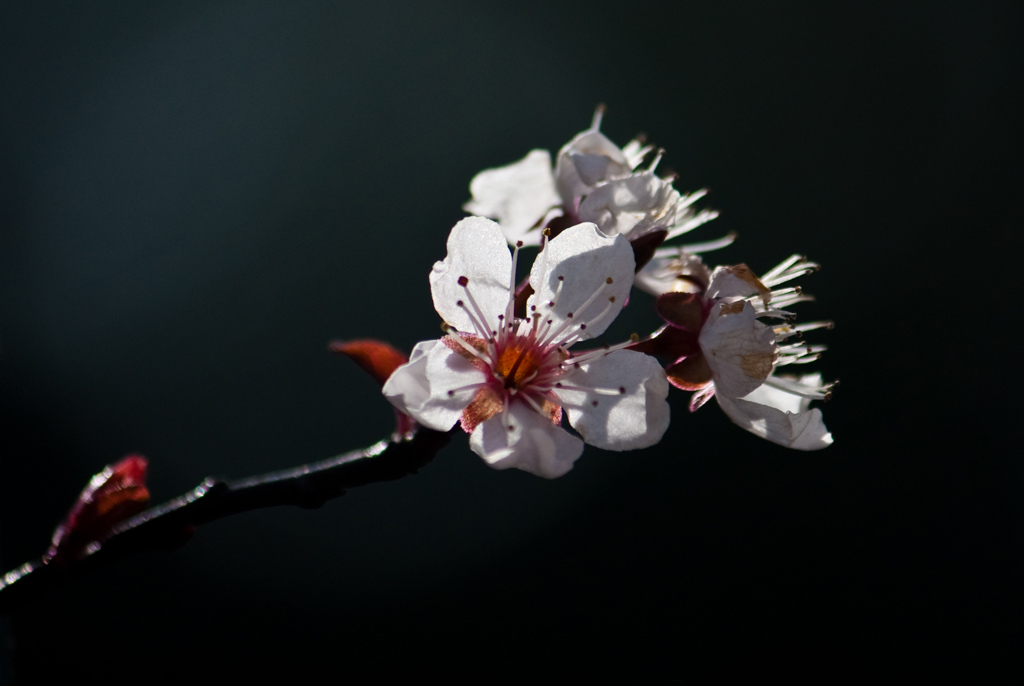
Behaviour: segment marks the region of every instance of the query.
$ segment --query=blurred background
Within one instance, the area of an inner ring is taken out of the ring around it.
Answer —
[[[1022,7],[1016,2],[683,2],[627,7],[614,2],[269,2],[37,3],[6,8],[0,32],[0,556],[4,571],[38,555],[89,476],[132,451],[147,455],[154,501],[174,498],[211,474],[234,478],[321,459],[375,442],[392,431],[391,411],[368,376],[325,349],[331,339],[377,337],[405,348],[440,334],[426,279],[478,171],[517,160],[535,147],[557,151],[607,103],[603,132],[621,145],[640,132],[667,151],[660,170],[674,170],[681,190],[711,189],[703,204],[723,214],[692,239],[739,232],[737,244],[708,258],[764,271],[796,251],[825,266],[800,284],[820,301],[800,306],[801,319],[832,318],[837,329],[813,337],[831,348],[817,368],[843,385],[823,410],[836,445],[817,454],[786,451],[733,427],[713,402],[691,416],[686,393],[673,392],[673,426],[657,448],[619,455],[589,448],[570,474],[556,481],[488,469],[460,436],[417,476],[352,491],[316,511],[266,509],[207,525],[179,552],[144,554],[96,572],[4,621],[0,679],[28,683],[107,668],[150,678],[229,671],[241,677],[328,669],[339,678],[368,669],[593,670],[619,666],[683,677],[698,664],[800,670],[824,655],[838,672],[895,659],[909,666],[964,660],[992,665],[1021,644],[1024,491],[1014,288],[1020,244]],[[637,296],[617,331],[650,330],[657,324],[647,296]]]

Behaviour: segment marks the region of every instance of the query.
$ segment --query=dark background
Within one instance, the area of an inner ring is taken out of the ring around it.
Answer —
[[[709,259],[764,270],[797,251],[825,265],[800,283],[820,301],[800,307],[803,319],[833,318],[837,328],[814,339],[831,347],[818,369],[844,384],[823,412],[837,444],[817,454],[786,451],[734,428],[713,403],[690,416],[684,392],[672,395],[674,422],[658,448],[618,455],[588,448],[572,473],[556,481],[488,469],[460,436],[416,477],[356,490],[316,511],[275,508],[208,525],[180,552],[144,554],[93,574],[8,620],[0,679],[31,682],[98,669],[148,679],[231,669],[244,677],[327,668],[338,680],[365,669],[593,670],[624,666],[683,678],[701,664],[799,672],[826,656],[833,674],[894,659],[914,671],[960,663],[995,666],[1022,642],[1024,513],[1018,336],[1021,158],[1022,7],[1016,2],[691,3],[662,4],[453,2],[269,2],[41,3],[5,8],[0,35],[0,560],[7,570],[43,552],[51,532],[90,475],[131,451],[147,454],[154,499],[169,500],[210,474],[238,477],[323,458],[379,440],[392,429],[389,406],[354,364],[326,353],[329,339],[373,336],[406,348],[439,334],[426,280],[477,171],[517,160],[534,147],[556,150],[587,124],[598,101],[609,105],[603,130],[620,145],[641,130],[662,147],[682,189],[711,188],[704,205],[723,212],[696,240],[739,231],[739,243]],[[638,295],[620,331],[654,326],[648,300]]]

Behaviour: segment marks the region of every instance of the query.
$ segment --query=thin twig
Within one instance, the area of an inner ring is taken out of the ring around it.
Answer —
[[[82,558],[59,564],[42,558],[28,562],[0,577],[0,616],[15,611],[43,595],[97,567],[133,554],[154,549],[173,550],[188,542],[197,526],[242,512],[281,505],[293,505],[308,509],[317,508],[354,487],[402,478],[427,464],[449,440],[449,434],[420,428],[411,438],[380,442],[368,448],[349,452],[320,462],[234,481],[209,478],[184,495],[145,511],[114,526],[108,534],[88,546],[89,554]]]

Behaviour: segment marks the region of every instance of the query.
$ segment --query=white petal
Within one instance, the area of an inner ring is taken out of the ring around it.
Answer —
[[[759,322],[750,303],[744,301],[733,303],[717,303],[712,309],[701,331],[699,343],[714,376],[716,394],[736,398],[745,396],[763,383],[773,369],[777,346],[773,329]]]
[[[482,171],[474,177],[470,184],[472,199],[464,205],[464,209],[472,214],[494,218],[498,221],[509,243],[514,245],[519,239],[526,245],[539,245],[541,236],[539,228],[532,231],[549,210],[561,204],[555,185],[550,154],[546,149],[532,151],[520,161],[506,166]]]
[[[733,300],[764,292],[758,288],[759,281],[747,267],[739,265],[744,267],[741,271],[732,266],[722,266],[716,267],[712,274],[706,294],[708,298],[718,300]]]
[[[809,407],[810,399],[788,392],[767,384],[763,384],[747,395],[743,396],[743,400],[774,408],[787,413],[798,413],[806,411]]]
[[[735,424],[748,431],[779,445],[800,450],[818,450],[832,444],[833,439],[823,423],[821,411],[816,408],[797,413],[789,412],[745,399],[731,399],[716,393],[716,398],[723,410]]]
[[[675,223],[675,210],[681,198],[670,184],[650,173],[644,172],[608,182],[593,190],[582,202],[579,209],[579,216],[582,221],[595,222],[603,232],[610,234],[619,233],[629,238],[657,227],[667,230]]]
[[[633,281],[635,262],[629,242],[621,236],[610,237],[600,232],[594,224],[586,223],[567,229],[546,244],[544,249],[537,257],[531,270],[530,283],[534,291],[527,304],[527,312],[542,312],[544,322],[550,319],[554,328],[560,327],[568,318],[573,321],[560,339],[578,330],[579,323],[587,325],[579,338],[584,339],[599,335],[609,326],[626,301]],[[600,294],[591,301],[591,296],[600,289]],[[555,308],[549,308],[550,301],[556,303]],[[561,293],[557,292],[561,282]]]
[[[669,388],[664,371],[655,359],[647,355],[627,350],[619,350],[585,364],[563,377],[565,386],[605,389],[614,395],[576,390],[555,390],[556,395],[562,402],[571,424],[583,437],[586,442],[604,449],[621,451],[648,447],[659,442],[668,426],[670,410],[666,399]]]
[[[455,353],[438,340],[418,343],[414,348],[409,362],[396,369],[383,386],[383,393],[398,410],[410,416],[424,426],[439,431],[446,431],[452,428],[476,391],[461,391],[449,397],[447,390],[484,381],[483,373],[462,356]]]
[[[765,383],[742,399],[773,407],[780,410],[794,413],[806,411],[809,407],[812,399],[825,399],[832,385],[823,385],[822,377],[820,373],[815,372],[798,376],[785,374],[771,375]]]
[[[677,273],[672,267],[672,261],[662,258],[654,258],[635,275],[635,284],[637,288],[656,296],[673,291],[677,281]]]
[[[565,206],[573,207],[577,198],[587,194],[600,182],[629,175],[633,167],[619,148],[597,130],[588,129],[577,136],[559,151],[556,163],[555,176],[557,189]]]
[[[435,340],[417,343],[413,349],[409,362],[398,367],[387,380],[384,385],[382,391],[386,398],[401,412],[410,416],[421,408],[430,395],[430,385],[426,375],[427,354],[440,342]]]
[[[444,261],[435,263],[430,278],[433,302],[436,310],[446,322],[460,331],[485,335],[490,332],[479,332],[468,312],[472,312],[465,288],[457,283],[462,275],[469,279],[468,289],[487,319],[484,324],[491,329],[497,328],[497,316],[505,312],[510,292],[511,256],[504,236],[496,223],[483,217],[470,217],[460,221],[453,227],[447,242],[448,254]],[[457,306],[458,301],[464,302],[468,309]]]
[[[582,441],[554,425],[550,419],[542,416],[525,404],[514,401],[507,412],[503,412],[478,425],[470,436],[470,448],[495,469],[517,468],[547,478],[556,478],[568,472],[582,453],[584,445]]]
[[[670,292],[700,292],[701,288],[698,284],[706,284],[710,278],[711,272],[704,264],[699,256],[679,249],[677,255],[661,257],[657,255],[635,275],[635,286],[656,296]],[[682,276],[691,278],[679,278]]]

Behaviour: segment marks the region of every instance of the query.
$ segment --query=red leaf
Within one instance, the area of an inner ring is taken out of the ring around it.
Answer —
[[[368,373],[382,386],[398,367],[408,362],[407,356],[386,342],[373,339],[361,339],[350,341],[334,341],[329,344],[329,351],[346,355]],[[414,420],[396,409],[395,414],[396,423],[395,438],[403,438],[411,435],[416,425]]]
[[[148,504],[150,495],[145,483],[147,471],[147,461],[142,455],[130,455],[114,465],[109,465],[101,472],[93,476],[62,523],[55,530],[50,548],[46,556],[48,560],[60,563],[75,559],[80,559],[92,551],[90,546],[110,532],[114,525],[142,511]]]
[[[407,356],[387,343],[372,339],[362,339],[350,341],[336,341],[329,344],[329,351],[346,355],[368,373],[382,386],[394,371],[400,366],[409,361]]]

